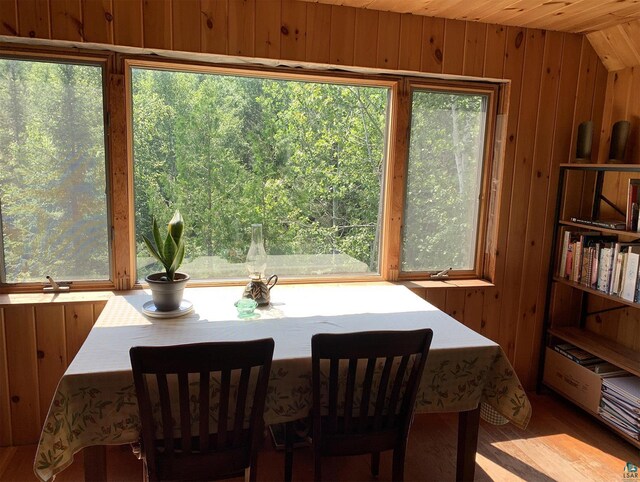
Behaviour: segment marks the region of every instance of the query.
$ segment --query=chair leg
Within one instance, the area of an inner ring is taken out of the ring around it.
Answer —
[[[285,434],[285,458],[284,481],[287,482],[291,482],[292,480],[293,451],[293,447],[294,429],[293,422],[286,422],[284,434]]]
[[[404,444],[399,447],[396,447],[393,451],[393,457],[392,480],[395,482],[402,482],[404,478],[404,471],[405,453],[406,447]]]
[[[372,475],[377,477],[379,474],[380,452],[375,452],[371,454],[371,471]]]
[[[322,478],[321,477],[321,465],[322,465],[320,452],[318,451],[314,451],[314,482],[321,482]]]

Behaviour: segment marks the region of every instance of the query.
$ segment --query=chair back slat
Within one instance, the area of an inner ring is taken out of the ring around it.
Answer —
[[[391,428],[393,427],[396,415],[396,411],[399,397],[402,386],[405,381],[406,369],[410,358],[409,354],[402,357],[394,378],[390,397],[387,408],[387,414],[386,427]]]
[[[221,373],[220,396],[219,412],[218,417],[217,442],[217,448],[219,449],[226,448],[229,399],[231,379],[231,370],[223,370]]]
[[[351,433],[352,429],[352,419],[354,395],[356,380],[356,372],[358,363],[358,359],[352,358],[349,361],[344,404],[344,429],[345,433]]]
[[[168,390],[167,376],[165,373],[156,374],[161,409],[162,424],[165,450],[169,453],[173,452],[174,441],[173,432],[173,420],[171,412],[171,405],[169,389]]]
[[[182,440],[181,448],[186,453],[191,453],[191,416],[189,404],[189,389],[188,374],[183,372],[178,373],[179,397],[180,417],[181,442]]]
[[[390,376],[394,361],[394,357],[386,357],[379,383],[377,395],[374,410],[374,430],[380,430],[383,425],[383,418],[385,411],[385,403],[388,385]]]
[[[209,388],[210,386],[210,377],[208,371],[201,371],[199,374],[199,395],[198,399],[199,403],[199,447],[201,452],[208,452],[210,448],[209,431],[209,420],[210,398]]]
[[[328,393],[329,397],[329,423],[331,430],[335,430],[337,427],[338,399],[338,373],[340,361],[339,359],[330,359],[330,369]]]
[[[242,434],[246,412],[246,404],[249,381],[251,373],[251,368],[243,368],[241,371],[240,380],[238,386],[236,402],[234,427],[233,430],[232,446],[236,447],[240,445],[242,438]]]
[[[141,431],[147,475],[152,480],[164,479],[179,480],[211,480],[241,475],[248,467],[250,480],[255,480],[257,453],[264,425],[263,415],[274,344],[272,339],[244,342],[225,342],[163,347],[135,347],[130,350],[131,360],[142,425]],[[146,380],[146,376],[154,376],[158,387],[155,391]],[[212,408],[217,408],[218,423],[210,423]],[[156,426],[160,422],[162,426],[161,435],[158,439]],[[212,383],[219,383],[220,390],[211,390]],[[159,417],[153,413],[154,406],[159,406]],[[251,372],[258,369],[258,377],[252,377]],[[232,424],[233,433],[229,433],[229,418]],[[181,432],[174,434],[174,425]],[[248,407],[252,408],[248,419]]]
[[[363,381],[362,390],[362,397],[360,406],[359,423],[358,432],[364,432],[366,429],[368,415],[369,411],[370,395],[373,382],[374,373],[377,360],[376,358],[368,358],[367,365]]]

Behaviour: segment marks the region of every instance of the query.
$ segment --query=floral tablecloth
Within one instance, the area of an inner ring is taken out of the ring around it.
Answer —
[[[312,408],[310,342],[312,334],[431,327],[435,333],[417,400],[417,412],[455,412],[471,410],[483,403],[483,411],[500,420],[507,420],[522,428],[526,427],[531,415],[531,406],[508,360],[499,346],[462,325],[403,287],[381,283],[362,285],[301,286],[276,287],[272,293],[272,306],[260,312],[260,318],[244,321],[237,319],[233,303],[240,295],[239,288],[204,288],[187,290],[185,297],[194,303],[195,311],[180,318],[170,319],[148,318],[142,314],[142,305],[150,299],[149,295],[116,296],[109,301],[80,351],[60,381],[43,429],[34,464],[34,471],[40,480],[49,480],[71,463],[76,452],[91,445],[123,444],[137,441],[139,436],[139,418],[128,353],[130,346],[179,344],[209,341],[245,340],[272,337],[276,342],[265,412],[265,423],[270,424],[294,420],[307,416]]]

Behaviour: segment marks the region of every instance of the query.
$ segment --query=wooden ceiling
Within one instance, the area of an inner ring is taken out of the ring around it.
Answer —
[[[303,0],[305,1],[411,14],[471,21],[586,34],[607,69],[612,71],[634,66],[640,65],[640,0]]]

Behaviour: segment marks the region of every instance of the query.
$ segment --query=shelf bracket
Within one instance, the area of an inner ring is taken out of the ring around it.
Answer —
[[[594,196],[594,201],[592,211],[592,219],[599,219],[600,215],[600,203],[604,202],[612,208],[626,219],[626,214],[616,205],[605,196],[602,194],[604,178],[605,171],[598,171],[596,178],[596,182]]]
[[[604,195],[600,195],[600,200],[603,201],[611,207],[617,212],[623,216],[626,214],[611,201],[605,196]]]
[[[608,312],[619,310],[627,308],[631,308],[627,305],[623,305],[615,307],[609,308],[608,308],[585,313],[585,316],[590,316]]]

